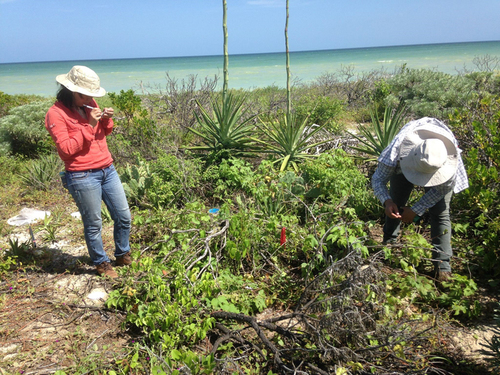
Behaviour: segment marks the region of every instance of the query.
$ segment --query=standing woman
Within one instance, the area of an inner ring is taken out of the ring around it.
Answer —
[[[100,85],[100,79],[94,71],[84,66],[75,66],[66,74],[59,75],[55,78],[61,86],[57,94],[57,102],[46,112],[45,125],[57,147],[58,153],[65,165],[65,176],[67,187],[79,209],[84,226],[84,233],[89,255],[99,275],[115,278],[117,276],[103,247],[102,236],[101,201],[104,201],[114,222],[114,235],[116,266],[122,266],[131,264],[129,238],[131,223],[131,214],[121,182],[113,164],[113,160],[107,146],[106,137],[112,132],[114,108],[105,108],[102,112],[93,98],[104,96],[106,92]]]

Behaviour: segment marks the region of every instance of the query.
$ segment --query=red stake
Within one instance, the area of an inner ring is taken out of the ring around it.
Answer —
[[[281,231],[280,244],[284,248],[286,248],[286,244],[285,246],[286,240],[286,230],[284,226]]]

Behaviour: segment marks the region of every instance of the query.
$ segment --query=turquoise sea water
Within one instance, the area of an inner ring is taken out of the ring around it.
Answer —
[[[184,57],[71,61],[28,63],[0,64],[0,91],[10,94],[35,94],[48,96],[55,95],[57,88],[55,80],[56,75],[68,72],[73,65],[85,65],[96,71],[101,79],[101,84],[107,91],[138,90],[143,85],[162,87],[166,85],[166,73],[178,80],[186,79],[189,75],[196,75],[199,80],[217,75],[222,83],[223,56],[199,56],[197,57]],[[500,58],[500,41],[478,42],[401,46],[294,52],[290,53],[291,74],[305,84],[325,73],[335,73],[344,65],[353,65],[356,73],[384,68],[388,73],[392,72],[403,64],[410,68],[426,68],[454,74],[466,68],[473,69],[473,58],[487,55]],[[229,87],[249,89],[274,85],[285,87],[286,83],[285,53],[267,53],[263,54],[229,55]]]

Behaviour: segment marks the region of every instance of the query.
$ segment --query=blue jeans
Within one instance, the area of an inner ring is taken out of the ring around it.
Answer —
[[[129,238],[131,223],[131,216],[124,190],[119,177],[113,165],[104,169],[84,171],[70,172],[66,171],[66,177],[67,187],[73,198],[80,212],[84,226],[84,235],[90,257],[95,266],[96,265],[110,261],[104,249],[101,234],[102,225],[101,210],[101,201],[104,201],[114,222],[114,227],[115,257],[123,255],[130,251]]]
[[[451,221],[449,212],[452,193],[451,191],[433,206],[429,209],[429,213],[431,230],[431,240],[433,247],[432,256],[435,271],[451,271],[450,260],[453,254],[451,244]],[[414,185],[406,179],[402,173],[393,176],[390,181],[390,195],[393,201],[400,207],[406,206],[408,200]],[[398,237],[400,229],[400,220],[386,217],[384,228],[384,241],[393,240]]]

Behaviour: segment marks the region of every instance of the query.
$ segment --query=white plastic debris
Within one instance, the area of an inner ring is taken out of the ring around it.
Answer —
[[[71,212],[71,216],[75,219],[81,219],[81,215],[80,212],[73,212],[72,214]]]
[[[105,300],[107,296],[107,294],[104,290],[97,288],[99,289],[95,289],[86,297],[92,300],[98,300],[102,299]]]
[[[50,216],[50,211],[44,211],[33,209],[27,208],[23,208],[18,215],[11,218],[7,220],[7,224],[14,226],[20,226],[33,223],[46,217]]]

